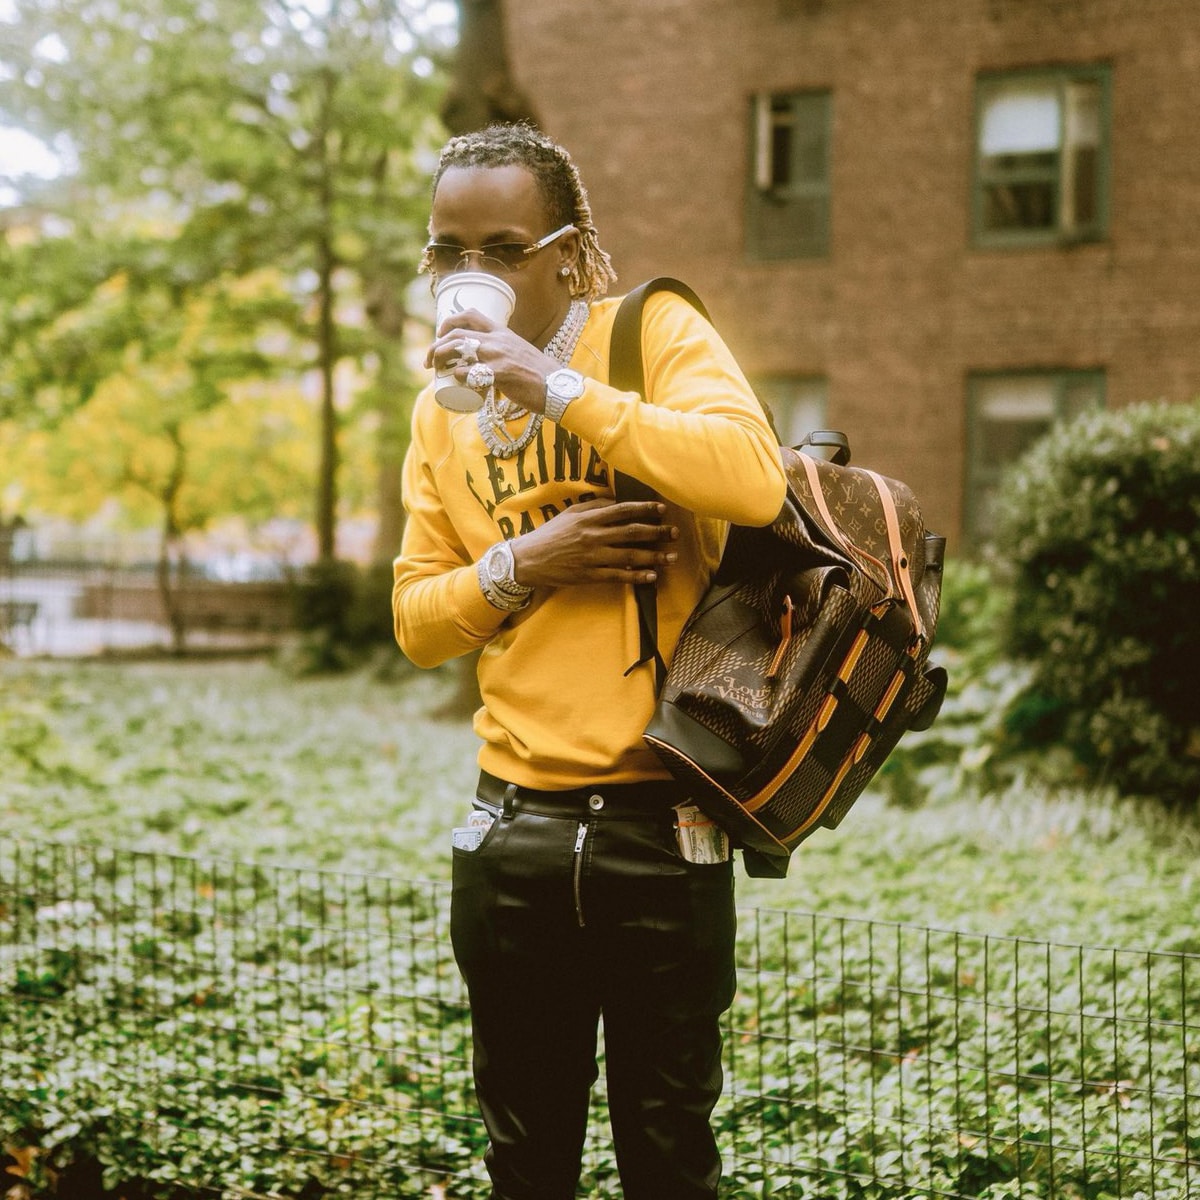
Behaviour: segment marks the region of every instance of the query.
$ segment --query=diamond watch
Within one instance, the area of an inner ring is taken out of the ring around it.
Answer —
[[[564,367],[551,372],[546,378],[545,416],[557,424],[561,419],[568,405],[583,393],[585,382],[584,378],[578,371]]]
[[[527,605],[534,589],[515,581],[515,561],[509,541],[502,540],[489,548],[478,562],[477,569],[478,580],[485,599],[494,607],[503,611],[517,611]]]

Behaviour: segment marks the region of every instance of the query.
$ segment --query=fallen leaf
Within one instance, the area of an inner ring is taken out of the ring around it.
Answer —
[[[1127,1079],[1102,1081],[1094,1085],[1096,1092],[1105,1099],[1114,1099],[1122,1109],[1127,1109],[1132,1105],[1133,1099],[1131,1093],[1136,1086],[1135,1081]]]
[[[28,1177],[32,1166],[39,1153],[39,1148],[31,1146],[22,1146],[4,1145],[4,1152],[14,1160],[14,1164],[6,1165],[5,1172],[22,1179]]]

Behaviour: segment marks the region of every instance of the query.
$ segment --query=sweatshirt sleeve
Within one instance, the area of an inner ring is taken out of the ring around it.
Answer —
[[[641,480],[669,501],[700,515],[758,527],[774,521],[784,500],[786,482],[777,442],[759,402],[730,351],[710,324],[683,299],[671,293],[656,293],[647,300],[643,322],[643,355],[648,403],[593,380],[565,412],[563,426],[591,442],[614,468]]]
[[[491,640],[508,614],[489,605],[479,586],[473,559],[460,540],[439,496],[420,417],[422,405],[418,404],[414,413],[412,441],[404,462],[402,486],[407,515],[401,552],[394,562],[392,602],[396,640],[413,664],[426,669],[479,648]]]

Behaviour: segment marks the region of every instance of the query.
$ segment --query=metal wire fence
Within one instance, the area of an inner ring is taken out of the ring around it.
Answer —
[[[62,1182],[84,1162],[126,1197],[481,1197],[488,1192],[479,1163],[485,1139],[470,1094],[468,1009],[449,949],[447,884],[32,841],[1,841],[0,846],[0,1107],[12,1195],[73,1194]],[[752,909],[740,912],[740,993],[729,1017],[726,1041],[727,1088],[715,1117],[726,1156],[728,1197],[1200,1197],[1200,1034],[1192,1001],[1200,956],[1037,942],[822,915]],[[601,1085],[598,1091],[580,1195],[619,1195]]]

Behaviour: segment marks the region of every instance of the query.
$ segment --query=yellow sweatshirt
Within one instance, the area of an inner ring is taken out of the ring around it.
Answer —
[[[540,525],[574,502],[613,495],[613,469],[640,478],[669,504],[665,521],[679,526],[678,561],[658,573],[658,635],[660,651],[669,664],[681,628],[718,564],[729,522],[763,526],[778,516],[786,486],[776,441],[743,374],[716,332],[686,301],[663,291],[648,298],[642,325],[647,400],[608,386],[608,342],[619,299],[596,302],[569,365],[588,378],[584,393],[567,407],[561,427],[545,420],[538,437],[512,460],[489,456],[472,415],[440,409],[429,386],[418,396],[402,482],[407,519],[401,554],[394,562],[393,608],[397,641],[411,661],[425,668],[482,647],[478,673],[483,704],[473,724],[482,742],[479,765],[498,777],[532,788],[556,789],[666,777],[667,773],[641,738],[654,706],[654,667],[650,662],[625,675],[638,656],[639,630],[632,585],[602,584],[536,589],[529,607],[512,615],[491,607],[480,590],[474,564],[494,542]]]

